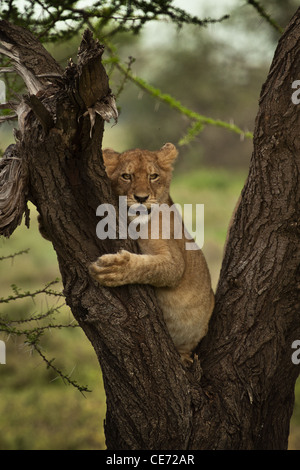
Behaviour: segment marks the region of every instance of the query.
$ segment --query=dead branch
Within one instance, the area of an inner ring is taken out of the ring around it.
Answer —
[[[48,132],[50,128],[54,127],[54,120],[51,115],[51,114],[40,100],[34,95],[24,96],[24,102],[32,109],[36,116],[39,120],[43,127],[45,132]]]
[[[5,103],[0,103],[0,109],[11,109],[15,110],[19,104],[19,102],[15,101],[9,101]]]
[[[61,68],[53,58],[34,37],[31,32],[20,27],[9,23],[4,20],[0,20],[0,53],[10,58],[14,69],[23,79],[30,94],[35,94],[47,87],[48,82],[46,77],[41,77],[37,78],[38,74],[55,73],[62,73]]]
[[[0,234],[9,237],[20,223],[25,212],[27,225],[29,224],[27,203],[28,187],[28,174],[23,160],[19,157],[16,145],[10,145],[6,150],[0,162]]]
[[[12,73],[16,72],[14,68],[12,67],[0,67],[0,73]]]
[[[0,124],[2,124],[9,121],[14,120],[16,120],[18,118],[17,114],[10,114],[8,115],[0,116]]]

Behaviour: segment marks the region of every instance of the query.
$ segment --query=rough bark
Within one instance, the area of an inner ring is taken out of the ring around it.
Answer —
[[[22,116],[18,140],[13,150],[15,158],[20,158],[27,178],[27,196],[36,206],[42,218],[44,228],[51,239],[57,255],[67,301],[75,317],[92,343],[101,365],[107,397],[106,435],[108,448],[186,448],[188,439],[191,412],[189,395],[182,395],[182,390],[188,390],[188,381],[165,327],[151,288],[132,286],[110,289],[101,287],[91,279],[88,273],[88,265],[102,254],[116,251],[121,247],[134,251],[136,247],[129,240],[100,242],[96,236],[96,207],[103,202],[115,202],[103,167],[101,147],[104,124],[101,114],[108,119],[108,114],[116,117],[106,74],[101,62],[103,47],[93,40],[90,32],[86,30],[79,50],[77,66],[71,62],[60,78],[48,76],[47,82],[33,100],[26,99],[26,114]],[[0,21],[0,41],[16,43],[23,30]],[[22,74],[26,75],[27,68],[36,76],[43,75],[45,70],[37,63],[22,63]],[[3,234],[12,234],[8,228],[7,213],[2,213],[0,221]],[[43,125],[43,107],[49,112],[54,125]],[[14,202],[17,209],[15,226],[19,223],[20,209],[19,201],[24,205],[23,194],[19,192],[20,200]],[[25,31],[27,44],[36,43],[35,38]],[[5,194],[6,179],[1,186]],[[56,74],[58,65],[53,67]]]
[[[19,203],[15,199],[16,214],[11,222],[0,213],[0,232],[9,236],[18,224],[27,200],[31,200],[37,207],[57,255],[67,301],[75,317],[93,345],[101,366],[107,398],[106,436],[108,449],[281,449],[287,446],[289,421],[293,406],[293,392],[298,370],[291,362],[291,346],[293,339],[300,339],[299,314],[299,191],[300,141],[298,135],[299,111],[291,101],[291,82],[300,76],[300,64],[296,59],[300,52],[300,8],[278,45],[269,75],[262,91],[254,139],[254,149],[249,174],[228,242],[216,295],[216,306],[208,334],[196,349],[201,361],[196,360],[188,371],[183,367],[166,329],[152,289],[148,286],[126,286],[112,289],[101,287],[88,276],[88,265],[103,253],[116,252],[120,247],[133,251],[137,248],[131,240],[98,240],[96,236],[96,207],[103,202],[115,202],[103,167],[101,145],[105,119],[117,117],[106,74],[101,62],[103,49],[86,30],[79,50],[77,65],[72,63],[63,71],[28,31],[0,21],[0,52],[8,54],[30,89],[19,105],[19,129],[15,146],[9,150],[21,162],[24,179],[19,191]],[[15,54],[21,48],[23,33],[28,47],[47,58],[47,70],[42,59],[34,60],[35,55]],[[5,193],[6,180],[0,183],[0,195]]]
[[[300,291],[299,287],[300,265],[299,221],[300,193],[299,179],[300,171],[299,108],[291,102],[293,80],[300,76],[300,9],[298,9],[278,44],[269,74],[261,92],[254,136],[254,147],[249,173],[228,242],[216,295],[216,306],[208,335],[201,344],[198,352],[204,372],[206,385],[211,392],[210,403],[206,403],[196,418],[194,445],[202,439],[218,448],[243,449],[281,449],[287,446],[290,419],[294,402],[294,385],[300,369],[291,362],[292,342],[300,336]],[[208,426],[205,417],[214,404],[216,412]]]

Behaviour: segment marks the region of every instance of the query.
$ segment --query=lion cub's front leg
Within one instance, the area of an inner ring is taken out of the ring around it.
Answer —
[[[154,255],[139,255],[131,253],[125,250],[122,250],[115,254],[109,254],[99,257],[96,262],[92,263],[89,268],[91,276],[102,285],[112,287],[128,284],[149,284],[157,287],[168,286],[174,286],[181,278],[184,268],[184,263],[176,263],[168,254]]]

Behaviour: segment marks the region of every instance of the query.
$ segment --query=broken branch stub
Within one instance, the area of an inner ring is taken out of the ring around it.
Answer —
[[[101,61],[104,48],[98,41],[94,39],[90,30],[85,31],[79,48],[77,65],[70,60],[65,72],[31,32],[1,19],[0,24],[0,52],[10,59],[13,70],[22,77],[29,93],[19,97],[19,101],[6,103],[15,113],[0,118],[0,123],[10,119],[18,119],[19,129],[14,131],[17,143],[6,151],[0,165],[0,233],[9,237],[21,222],[23,213],[27,214],[27,200],[35,201],[35,195],[31,194],[27,186],[29,167],[32,163],[33,147],[48,138],[61,136],[61,144],[64,149],[63,154],[77,155],[94,141],[99,163],[101,156],[100,137],[102,126],[95,126],[98,113],[98,119],[109,121],[111,117],[117,120],[117,111],[114,98],[110,89],[107,75]],[[90,124],[89,140],[85,138],[82,127]],[[90,122],[82,123],[86,115]]]
[[[78,92],[86,108],[90,108],[98,101],[102,99],[111,92],[109,86],[107,75],[101,61],[104,49],[104,46],[99,43],[98,40],[94,40],[92,33],[88,28],[84,33],[78,52],[78,62],[77,66],[78,74]]]
[[[24,97],[24,102],[31,108],[42,125],[45,132],[48,133],[49,129],[53,127],[54,125],[54,120],[47,108],[44,105],[41,100],[38,99],[36,95],[30,95]]]

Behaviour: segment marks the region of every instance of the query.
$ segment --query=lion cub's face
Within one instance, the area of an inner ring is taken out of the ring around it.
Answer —
[[[167,203],[169,198],[169,190],[172,174],[172,165],[177,155],[177,150],[173,144],[167,143],[158,151],[152,151],[136,149],[118,153],[110,149],[103,150],[103,158],[107,174],[112,183],[112,187],[115,193],[120,196],[127,196],[127,205],[130,206],[138,204],[143,204],[150,210],[152,204],[158,204]]]

